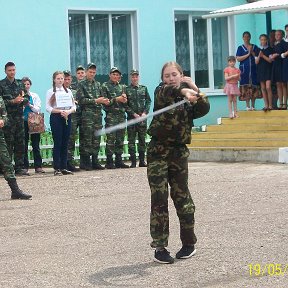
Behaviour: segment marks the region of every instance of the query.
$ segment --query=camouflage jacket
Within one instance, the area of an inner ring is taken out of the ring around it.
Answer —
[[[117,113],[117,114],[121,113],[121,114],[126,112],[128,108],[127,104],[126,103],[122,103],[116,102],[116,97],[120,96],[123,94],[121,93],[126,93],[126,86],[123,84],[118,83],[116,84],[109,80],[109,81],[103,83],[101,89],[101,95],[106,98],[110,99],[110,104],[106,106],[104,106],[104,109],[106,113]]]
[[[4,126],[7,122],[7,113],[3,98],[0,95],[0,120],[4,120],[5,124],[4,122]]]
[[[152,136],[156,140],[167,145],[174,145],[191,144],[191,130],[193,126],[193,119],[201,117],[208,113],[210,106],[208,99],[204,97],[200,97],[196,104],[186,103],[168,111],[154,117],[148,130],[148,134]],[[184,84],[179,87],[168,85],[163,86],[159,88],[155,96],[154,111],[158,110],[181,100],[185,97],[181,93],[181,88],[188,88]]]
[[[77,86],[76,101],[78,101],[79,107],[80,105],[81,110],[89,109],[90,108],[98,111],[101,112],[102,106],[101,104],[97,104],[96,105],[95,100],[101,97],[101,87],[100,83],[94,80],[90,81],[86,79],[80,81]]]
[[[26,92],[24,85],[21,81],[16,79],[11,83],[8,79],[7,76],[6,78],[0,81],[0,95],[3,99],[5,104],[8,115],[10,114],[14,114],[23,115],[23,106],[25,106],[29,101],[29,96]],[[16,104],[12,102],[23,90],[25,94],[23,103],[17,104]]]
[[[127,99],[128,111],[127,109],[128,117],[129,118],[134,118],[132,114],[140,114],[144,113],[148,114],[150,109],[151,101],[150,95],[149,95],[147,87],[143,85],[133,86],[131,83],[126,89]]]

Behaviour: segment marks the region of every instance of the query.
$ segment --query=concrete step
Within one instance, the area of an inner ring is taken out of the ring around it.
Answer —
[[[250,118],[265,117],[288,117],[288,110],[273,110],[271,111],[266,112],[262,111],[239,111],[238,114],[241,117],[246,117],[244,118],[252,117]]]
[[[275,139],[271,138],[263,139],[265,138],[251,139],[222,139],[224,138],[218,139],[195,139],[191,141],[193,142],[187,146],[190,147],[284,147],[288,146],[288,137],[286,138],[279,138]]]
[[[195,140],[199,140],[204,139],[202,140],[211,139],[255,139],[259,138],[264,139],[276,139],[283,138],[288,139],[288,130],[282,131],[249,131],[244,130],[240,131],[232,131],[224,132],[226,131],[212,132],[204,132],[192,133],[192,139]]]
[[[255,118],[249,117],[241,117],[232,119],[228,118],[221,118],[221,124],[226,125],[231,125],[248,124],[246,125],[255,124],[262,124],[273,125],[284,124],[288,124],[288,117],[259,117]]]
[[[280,152],[285,148],[263,147],[249,147],[251,148],[243,147],[221,147],[217,148],[213,147],[189,147],[190,152],[189,161],[214,162],[243,162],[266,163],[287,163],[285,158]],[[286,150],[286,155],[288,154]]]
[[[227,125],[210,125],[205,127],[206,131],[209,132],[219,132],[217,133],[226,132],[232,132],[251,131],[255,132],[268,131],[288,131],[288,125],[284,123],[279,123],[279,125],[263,124],[253,124],[245,125],[247,124]]]

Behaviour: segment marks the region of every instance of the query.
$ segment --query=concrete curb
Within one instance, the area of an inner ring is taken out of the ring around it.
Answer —
[[[246,148],[193,148],[189,148],[190,152],[189,161],[200,162],[244,162],[267,163],[288,163],[288,146],[283,148],[260,149]]]

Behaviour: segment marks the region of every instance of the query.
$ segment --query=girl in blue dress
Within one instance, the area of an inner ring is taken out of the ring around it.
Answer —
[[[271,82],[272,60],[270,56],[273,54],[273,48],[271,48],[268,44],[268,37],[265,33],[259,36],[261,48],[258,52],[255,60],[257,67],[257,80],[260,84],[261,90],[263,96],[264,102],[265,107],[264,105],[263,111],[269,111],[273,109],[272,104],[273,106],[272,100],[273,98],[271,86]]]
[[[283,76],[283,97],[285,102],[283,104],[283,110],[286,110],[287,108],[287,103],[288,85],[288,23],[286,26],[285,24],[285,29],[286,35],[283,42],[282,41],[283,54],[282,52],[281,57],[283,60],[282,70]]]
[[[283,59],[281,56],[284,50],[284,45],[285,41],[283,39],[284,35],[284,31],[280,30],[277,30],[275,34],[276,41],[275,44],[274,48],[274,52],[271,58],[273,60],[272,71],[272,80],[275,84],[276,83],[278,99],[279,99],[279,110],[286,110],[287,108],[287,100],[286,89],[284,88],[283,71]]]
[[[241,72],[240,85],[240,89],[241,95],[239,99],[242,100],[246,100],[246,110],[255,110],[255,102],[258,91],[257,86],[258,86],[256,69],[255,58],[256,54],[259,49],[256,45],[250,43],[251,37],[251,33],[247,31],[243,33],[243,38],[244,44],[238,47],[236,54],[236,58],[240,63],[239,68]],[[251,100],[251,105],[249,104]]]

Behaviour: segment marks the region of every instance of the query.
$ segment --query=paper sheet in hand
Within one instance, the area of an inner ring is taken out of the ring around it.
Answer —
[[[62,94],[58,93],[60,94],[56,94],[56,106],[59,108],[68,108],[73,106],[72,98],[70,93],[60,93]]]

